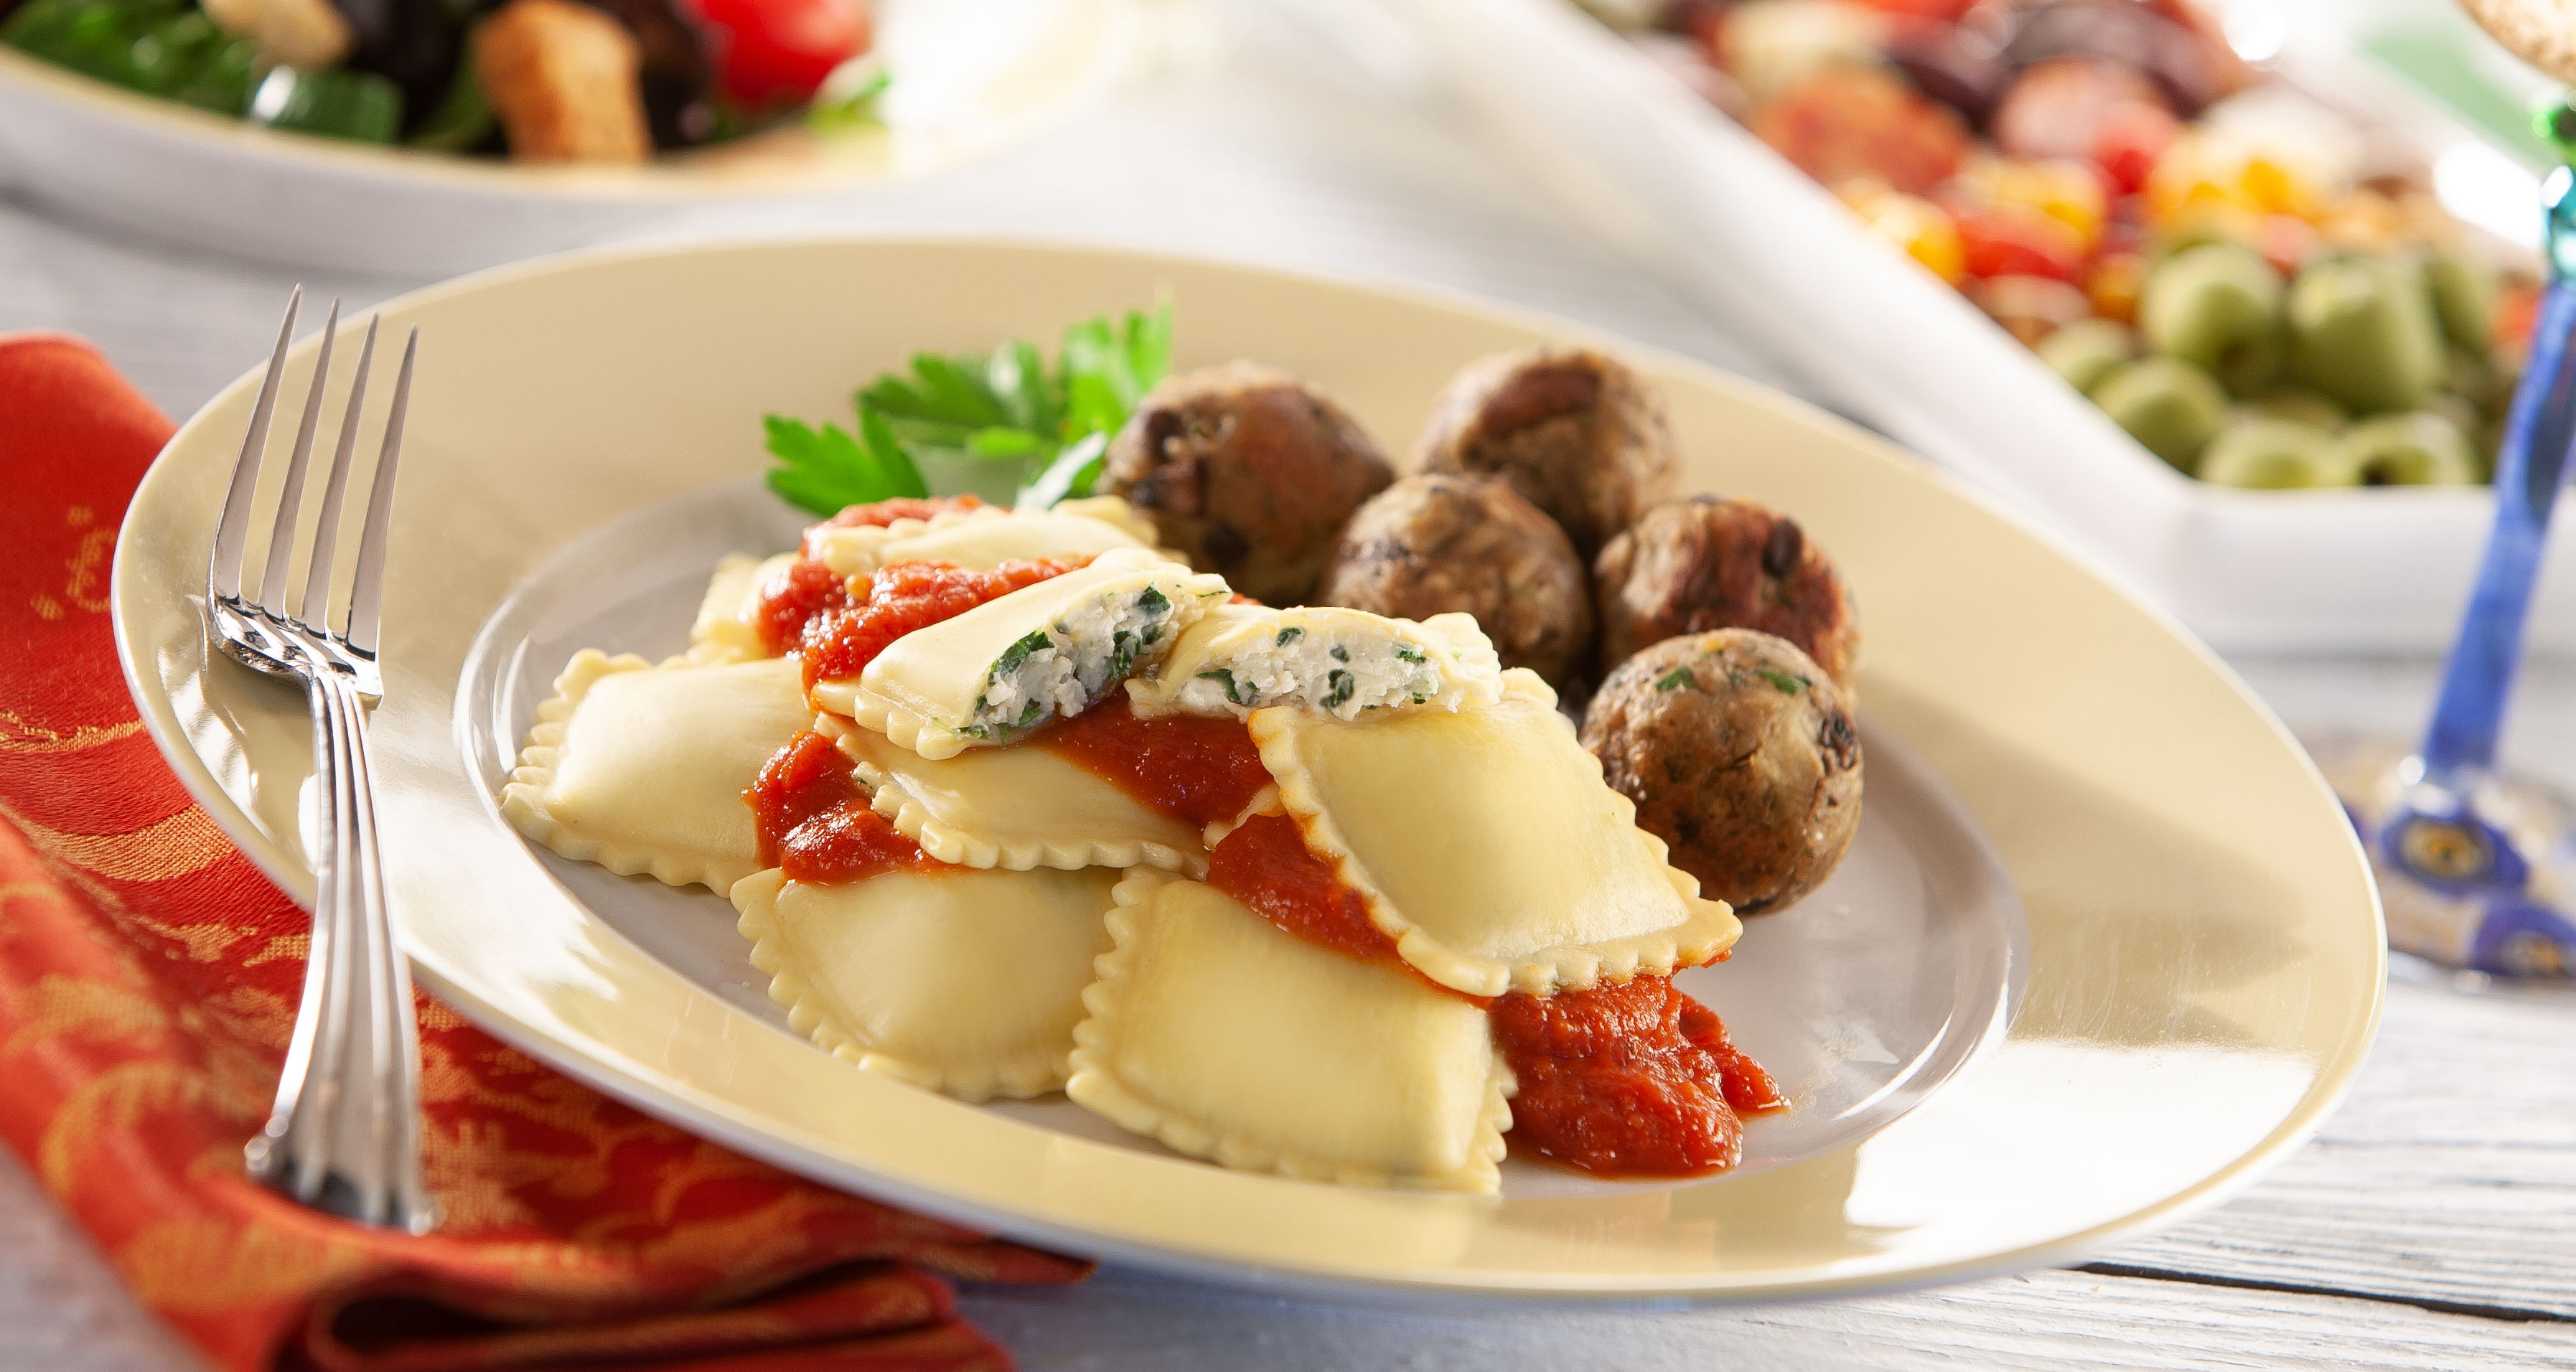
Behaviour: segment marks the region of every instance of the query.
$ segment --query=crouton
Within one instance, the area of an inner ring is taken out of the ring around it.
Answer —
[[[515,160],[539,162],[641,163],[653,153],[639,81],[640,47],[633,35],[610,14],[570,0],[511,0],[477,28],[474,55],[488,101],[495,110]]]

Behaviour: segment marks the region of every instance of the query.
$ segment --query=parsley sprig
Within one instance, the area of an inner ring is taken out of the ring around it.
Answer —
[[[923,470],[986,462],[1011,462],[1022,474],[1017,503],[1041,508],[1091,492],[1105,463],[1106,447],[1141,397],[1168,373],[1172,330],[1170,305],[1165,301],[1152,312],[1129,311],[1117,321],[1098,316],[1067,328],[1052,368],[1036,345],[1015,339],[987,354],[914,354],[905,372],[883,374],[856,392],[857,436],[826,423],[819,431],[793,418],[767,415],[768,450],[779,459],[767,477],[772,490],[805,509],[827,516],[850,504],[930,494]]]

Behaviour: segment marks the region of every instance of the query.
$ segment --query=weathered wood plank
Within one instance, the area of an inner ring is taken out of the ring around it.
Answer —
[[[1428,1314],[1318,1306],[1213,1291],[1111,1272],[1082,1288],[1058,1291],[969,1290],[963,1301],[967,1315],[1014,1350],[1026,1372],[1172,1372],[1543,1366],[1556,1372],[1596,1369],[1654,1372],[1732,1368],[1852,1369],[1856,1372],[2121,1372],[2131,1369],[2353,1369],[2359,1372],[2456,1372],[2469,1368],[2576,1369],[2576,1324],[2503,1322],[2428,1312],[2407,1305],[2044,1271],[1935,1293],[1743,1311],[1525,1310]]]

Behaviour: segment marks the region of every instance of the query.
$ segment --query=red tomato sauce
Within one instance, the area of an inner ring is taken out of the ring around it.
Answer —
[[[1078,715],[1052,724],[1026,745],[1051,748],[1159,813],[1195,826],[1234,819],[1271,780],[1246,725],[1242,720],[1178,715],[1141,719],[1133,714],[1129,697],[1120,690]]]
[[[1088,559],[1011,560],[991,571],[972,571],[944,562],[901,563],[881,569],[865,580],[863,592],[825,587],[805,568],[823,564],[800,561],[770,584],[759,611],[764,637],[795,625],[795,651],[802,657],[804,685],[855,677],[895,639],[954,617],[990,600],[1084,566]]]
[[[833,573],[824,562],[802,558],[770,576],[761,587],[761,600],[754,620],[766,652],[777,656],[796,649],[806,624],[827,611],[848,608],[851,599],[845,579]]]
[[[1261,815],[1251,819],[1227,835],[1210,854],[1208,883],[1288,932],[1311,943],[1363,960],[1389,962],[1401,966],[1394,940],[1371,921],[1363,897],[1342,883],[1331,865],[1310,852],[1295,821],[1284,815]]]
[[[823,733],[809,731],[798,734],[766,763],[756,782],[742,794],[757,817],[761,862],[783,868],[789,879],[816,884],[844,884],[895,870],[934,872],[956,870],[930,857],[870,808],[870,794],[854,775],[852,764]]]
[[[1539,998],[1518,994],[1502,996],[1489,1008],[1495,1040],[1518,1079],[1511,1135],[1516,1142],[1560,1163],[1604,1177],[1687,1177],[1731,1168],[1741,1158],[1741,1115],[1777,1108],[1783,1103],[1771,1077],[1728,1042],[1719,1017],[1673,987],[1669,978],[1640,975],[1627,982]]]

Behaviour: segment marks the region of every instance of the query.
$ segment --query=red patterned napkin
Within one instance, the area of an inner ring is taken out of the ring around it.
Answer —
[[[244,1180],[240,1148],[265,1118],[298,995],[309,921],[195,807],[143,732],[119,674],[106,615],[110,557],[123,508],[172,427],[83,343],[56,335],[0,338],[0,828],[0,1133],[149,1306],[222,1368],[403,1372],[617,1365],[680,1372],[937,1372],[1008,1367],[1008,1356],[956,1317],[945,1275],[998,1282],[1074,1282],[1087,1267],[802,1182],[652,1120],[540,1066],[423,998],[420,1009],[428,1177],[447,1218],[439,1234],[418,1239],[345,1224],[299,1209]]]

